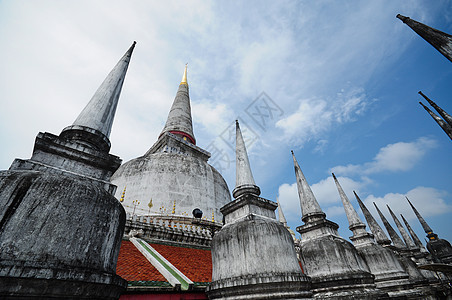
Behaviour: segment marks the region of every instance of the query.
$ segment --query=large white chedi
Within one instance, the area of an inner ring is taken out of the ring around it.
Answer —
[[[166,123],[157,141],[143,156],[133,159],[123,164],[114,174],[111,180],[118,188],[115,197],[121,200],[126,212],[138,215],[155,215],[190,216],[193,209],[200,208],[209,219],[214,215],[215,221],[221,221],[221,214],[219,209],[231,200],[230,193],[225,181],[218,171],[208,163],[210,153],[198,147],[193,133],[189,92],[186,67]],[[152,198],[152,207],[148,207]]]

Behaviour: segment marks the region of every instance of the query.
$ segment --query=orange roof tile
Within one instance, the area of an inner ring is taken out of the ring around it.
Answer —
[[[191,280],[194,282],[210,282],[212,277],[212,268],[211,251],[207,250],[167,245],[150,243],[151,246],[179,270]]]
[[[123,278],[128,281],[159,281],[168,282],[165,278],[140,252],[130,241],[122,241],[116,270],[117,274]]]

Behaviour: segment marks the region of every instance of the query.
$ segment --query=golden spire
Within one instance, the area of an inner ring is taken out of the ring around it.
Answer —
[[[124,200],[126,190],[126,185],[122,193],[120,200],[121,204]]]
[[[214,211],[212,211],[212,222],[215,222],[214,215]]]
[[[182,80],[180,84],[183,84],[188,85],[187,78],[187,71],[188,63],[186,63],[183,75]]]
[[[175,214],[176,206],[176,200],[174,200],[173,208],[172,213],[173,214]]]

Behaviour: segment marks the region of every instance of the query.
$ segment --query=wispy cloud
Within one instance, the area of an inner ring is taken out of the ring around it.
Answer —
[[[372,161],[361,164],[351,164],[343,166],[336,166],[331,169],[332,172],[344,175],[352,175],[357,174],[366,175],[383,172],[401,172],[410,170],[420,161],[427,152],[437,146],[436,140],[426,137],[422,137],[412,142],[400,142],[388,145],[380,149]]]
[[[301,100],[298,109],[290,115],[278,121],[276,125],[284,131],[284,139],[288,139],[297,145],[303,145],[303,143],[311,139],[320,137],[328,131],[333,125],[355,121],[356,117],[364,113],[366,109],[373,100],[368,100],[362,88],[353,88],[346,91],[342,90],[338,93],[334,99],[307,99]]]
[[[424,218],[447,213],[452,212],[452,205],[446,203],[444,199],[448,194],[444,191],[429,187],[418,186],[410,190],[403,194],[401,193],[388,193],[383,196],[378,196],[370,195],[365,198],[364,202],[368,208],[375,217],[378,216],[373,204],[374,201],[379,208],[390,221],[392,219],[385,205],[389,205],[398,218],[402,213],[406,219],[415,219],[415,216],[405,197],[408,197]]]

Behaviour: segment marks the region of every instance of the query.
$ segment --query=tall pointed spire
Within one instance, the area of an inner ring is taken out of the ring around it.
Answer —
[[[451,35],[433,28],[404,16],[398,14],[396,17],[400,19],[425,40],[429,43],[448,59],[448,60],[452,62],[452,37]]]
[[[256,195],[260,195],[260,189],[255,183],[251,170],[249,161],[245,145],[241,132],[238,120],[236,120],[236,186],[233,192],[234,198],[246,193],[251,193]]]
[[[410,250],[411,249],[417,248],[417,247],[413,241],[409,236],[408,233],[403,226],[396,216],[390,208],[389,205],[386,205],[397,227],[402,236],[403,240]]]
[[[279,200],[277,196],[276,198],[278,206],[278,212],[279,220],[286,228],[287,226],[287,222],[285,217],[281,206]]]
[[[353,191],[356,199],[357,199],[359,205],[365,217],[371,231],[374,236],[374,237],[378,244],[383,245],[387,245],[391,244],[391,242],[380,226],[371,214],[367,208],[361,200],[355,191]]]
[[[429,235],[433,234],[433,231],[420,214],[408,198],[406,197],[407,200],[415,214],[422,226],[426,234]]]
[[[402,214],[400,215],[410,234],[410,235],[412,238],[417,247],[418,247],[422,250],[426,251],[425,248],[419,238],[411,227],[408,222],[404,217]]]
[[[131,56],[136,43],[134,41],[132,45],[109,74],[97,90],[87,105],[76,119],[72,125],[64,128],[60,136],[67,139],[77,140],[79,142],[93,148],[108,152],[111,146],[109,138],[119,98]]]
[[[424,94],[423,95],[422,91],[417,92],[433,107],[435,108],[435,109],[446,122],[447,122],[449,126],[452,126],[452,116],[450,115],[441,108],[434,102],[430,99]]]
[[[452,139],[452,126],[451,126],[446,122],[434,113],[427,107],[421,102],[419,102],[423,107],[431,116],[443,130],[449,137],[450,138]]]
[[[394,246],[401,249],[405,249],[407,247],[406,246],[402,240],[379,209],[374,201],[373,203],[389,235],[392,241]]]
[[[189,93],[189,89],[187,79],[187,64],[184,70],[183,76],[176,95],[171,108],[165,125],[160,136],[167,132],[177,135],[190,142],[196,145],[196,141],[193,132],[192,120]]]
[[[185,66],[185,67],[182,79],[180,84],[183,84],[188,85],[187,78],[187,74],[188,62]]]
[[[293,159],[295,172],[297,181],[297,185],[300,202],[302,213],[302,221],[306,222],[305,220],[312,215],[323,215],[323,218],[327,217],[322,210],[313,193],[296,159],[293,151],[291,151]]]
[[[359,227],[364,229],[366,227],[364,223],[361,220],[356,211],[351,204],[349,200],[338,181],[333,172],[332,174],[333,178],[341,198],[347,218],[349,222],[349,227],[352,232],[354,227]]]

